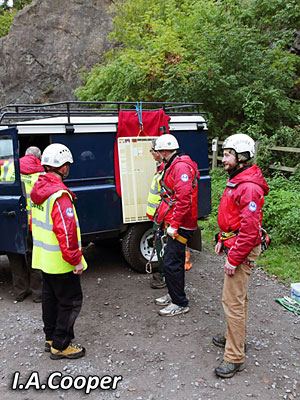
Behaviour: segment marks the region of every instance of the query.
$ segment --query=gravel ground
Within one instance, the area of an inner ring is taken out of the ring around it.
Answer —
[[[205,251],[201,253],[192,252],[193,268],[186,273],[186,289],[190,302],[191,311],[183,316],[168,318],[158,316],[154,298],[166,294],[165,290],[152,290],[149,285],[149,277],[130,270],[121,255],[118,247],[106,249],[90,245],[86,250],[89,268],[82,277],[84,304],[75,326],[76,340],[87,348],[87,353],[84,358],[76,360],[51,360],[43,350],[44,338],[41,319],[41,305],[33,303],[30,297],[22,303],[14,303],[9,266],[6,256],[0,256],[0,396],[0,400],[71,399],[118,399],[149,400],[161,399],[216,400],[257,398],[267,400],[300,398],[300,317],[284,309],[273,299],[290,294],[290,289],[274,280],[257,267],[252,274],[249,291],[248,351],[246,358],[246,369],[230,379],[220,379],[215,376],[214,369],[222,359],[223,350],[211,344],[213,334],[223,332],[225,328],[221,300],[223,274],[222,259]],[[57,376],[53,381],[55,388],[36,390],[37,378],[43,384],[55,371]],[[58,388],[59,380],[65,388],[73,380],[78,387],[86,382],[91,390],[87,394],[88,386],[78,390]],[[103,390],[109,386],[109,378],[101,379],[105,376],[122,377],[121,381],[115,381],[116,390]],[[29,389],[12,390],[13,377],[18,384],[25,384],[30,376]],[[101,384],[103,389],[90,387]]]

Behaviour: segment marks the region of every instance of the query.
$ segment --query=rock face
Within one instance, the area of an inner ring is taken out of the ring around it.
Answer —
[[[111,1],[107,0],[34,0],[30,5],[26,7],[16,15],[11,30],[8,35],[0,40],[0,106],[10,103],[41,103],[66,100],[75,100],[73,90],[81,84],[79,69],[89,71],[94,64],[100,61],[103,53],[111,46],[107,36],[110,30],[113,16],[108,11]]]

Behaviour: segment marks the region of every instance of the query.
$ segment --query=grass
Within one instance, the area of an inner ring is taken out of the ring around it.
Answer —
[[[300,248],[295,244],[288,245],[286,244],[281,244],[278,239],[272,240],[271,244],[265,253],[260,256],[256,264],[260,266],[271,276],[288,284],[292,282],[300,282]],[[225,188],[227,176],[222,170],[219,169],[211,172],[212,180],[212,212],[209,218],[204,221],[200,221],[199,225],[203,227],[202,236],[204,248],[211,252],[214,252],[215,243],[214,240],[214,236],[219,230],[217,222],[217,215],[220,199]],[[276,236],[280,238],[280,232],[277,232]]]

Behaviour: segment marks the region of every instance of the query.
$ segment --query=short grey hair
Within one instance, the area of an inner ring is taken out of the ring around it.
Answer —
[[[25,155],[34,155],[36,158],[41,159],[41,151],[38,147],[34,146],[30,146],[30,147],[26,149]]]

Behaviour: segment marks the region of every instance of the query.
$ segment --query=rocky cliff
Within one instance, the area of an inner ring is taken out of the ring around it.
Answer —
[[[0,106],[10,103],[39,103],[74,99],[73,90],[80,85],[79,69],[83,69],[87,71],[100,60],[102,53],[110,47],[107,36],[111,28],[112,16],[108,11],[111,1],[107,0],[34,0],[30,5],[26,7],[16,15],[11,30],[8,35],[0,40]]]

